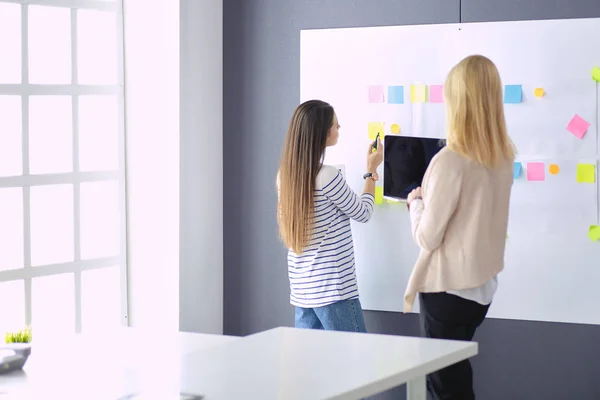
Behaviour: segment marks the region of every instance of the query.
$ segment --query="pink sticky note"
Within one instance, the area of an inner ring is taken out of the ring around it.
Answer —
[[[444,86],[442,85],[431,85],[430,88],[430,96],[429,94],[430,99],[430,103],[442,103],[443,101],[443,90]]]
[[[540,162],[533,162],[531,163],[527,163],[526,169],[527,175],[527,181],[545,181],[545,164]]]
[[[384,90],[383,86],[369,86],[368,91],[369,99],[368,97],[368,102],[371,103],[383,103],[384,101]]]
[[[575,115],[569,123],[566,129],[579,139],[582,139],[590,125],[589,123],[579,116],[580,115],[575,114]]]

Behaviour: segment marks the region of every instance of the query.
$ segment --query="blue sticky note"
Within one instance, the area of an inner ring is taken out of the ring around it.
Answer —
[[[404,104],[404,90],[403,86],[389,86],[388,89],[388,103],[391,104]]]
[[[517,104],[522,102],[522,85],[506,85],[505,87],[504,98],[504,103],[513,104]]]
[[[519,178],[521,174],[522,164],[519,162],[515,162],[514,164],[513,177],[514,179],[518,179]]]

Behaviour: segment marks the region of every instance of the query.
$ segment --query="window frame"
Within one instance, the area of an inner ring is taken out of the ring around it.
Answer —
[[[23,217],[24,261],[23,268],[0,271],[0,282],[24,280],[25,296],[25,323],[32,323],[32,278],[69,273],[74,275],[75,332],[82,332],[82,279],[81,275],[83,271],[118,265],[120,280],[120,321],[122,325],[128,326],[127,253],[127,217],[125,143],[125,106],[123,8],[122,0],[109,1],[87,0],[0,0],[0,3],[18,4],[21,8],[21,83],[13,84],[0,84],[0,95],[21,96],[22,138],[22,176],[0,177],[0,188],[20,187],[23,191]],[[56,264],[31,267],[31,243],[30,190],[31,186],[51,185],[55,184],[71,184],[73,188],[74,236],[74,261]],[[66,95],[72,99],[73,172],[52,174],[29,175],[29,98],[36,95]],[[41,6],[52,6],[70,9],[71,58],[71,84],[30,84],[28,70],[28,9],[30,5]],[[79,99],[81,95],[115,95],[118,103],[118,169],[113,171],[81,172],[79,168],[79,117],[78,113]],[[80,189],[83,182],[113,181],[119,184],[119,219],[120,249],[118,256],[87,260],[81,260],[81,238]],[[89,10],[106,11],[115,13],[117,24],[117,59],[118,65],[117,82],[113,85],[79,85],[78,80],[77,27],[78,10]]]

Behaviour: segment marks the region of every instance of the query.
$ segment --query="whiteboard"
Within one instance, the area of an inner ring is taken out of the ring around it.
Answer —
[[[600,149],[598,137],[598,89],[591,77],[592,67],[600,65],[600,47],[593,44],[592,38],[600,37],[600,19],[572,19],[564,20],[307,30],[301,32],[301,102],[315,98],[325,100],[334,106],[341,126],[339,144],[327,150],[325,162],[332,165],[344,165],[347,182],[357,192],[362,191],[369,122],[383,122],[388,135],[392,124],[400,124],[402,135],[444,138],[445,106],[439,103],[411,103],[409,99],[410,85],[418,83],[429,85],[443,84],[450,69],[463,58],[472,54],[482,54],[496,62],[504,85],[523,85],[523,101],[519,104],[504,104],[509,132],[518,149],[517,161],[523,162],[524,173],[516,179],[513,188],[504,272],[499,275],[499,287],[488,316],[513,319],[600,324],[600,242],[591,242],[587,236],[589,225],[599,225],[599,189],[597,176],[594,183],[576,183],[576,172],[578,163],[593,163],[597,169]],[[372,220],[366,224],[352,223],[360,297],[365,310],[402,311],[404,292],[419,250],[412,240],[408,213],[404,205],[384,203],[376,206]],[[368,88],[373,85],[404,86],[404,104],[369,103]],[[586,135],[580,140],[565,129],[575,113],[591,123]],[[546,166],[545,182],[535,182],[526,180],[526,162],[543,161]],[[556,175],[548,174],[549,163],[557,164],[561,171]],[[532,93],[536,87],[544,88],[546,95],[537,99]]]

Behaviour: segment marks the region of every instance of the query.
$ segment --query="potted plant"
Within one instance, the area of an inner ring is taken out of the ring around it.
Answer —
[[[24,365],[31,352],[32,331],[31,326],[27,325],[24,329],[14,332],[7,332],[5,335],[5,344],[0,346],[0,373],[7,372],[23,368]],[[3,355],[3,353],[8,352],[8,355]]]

